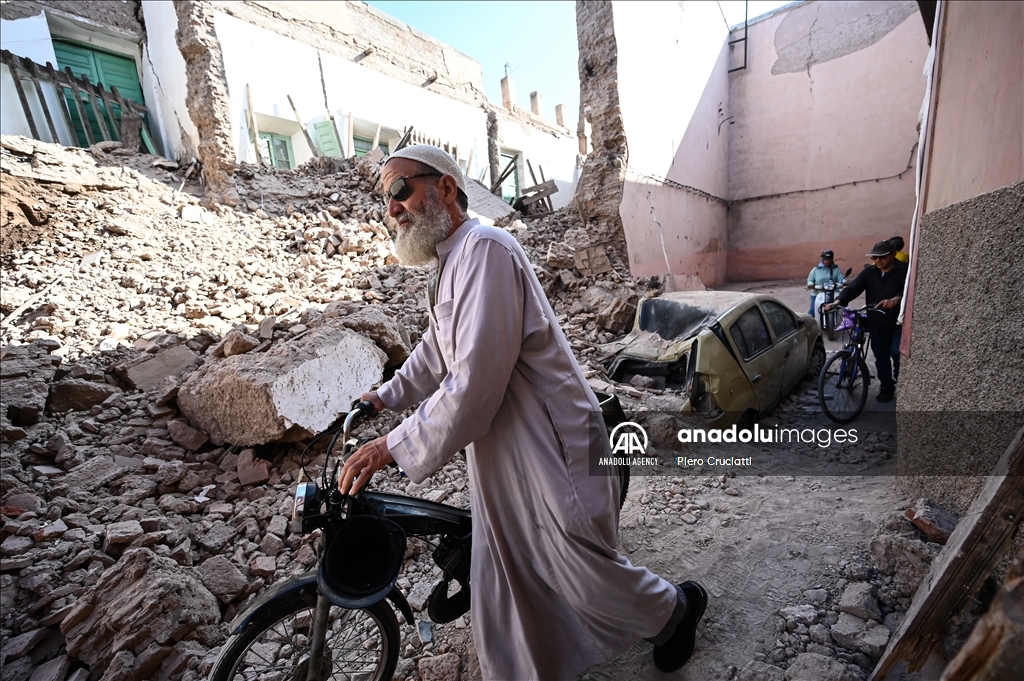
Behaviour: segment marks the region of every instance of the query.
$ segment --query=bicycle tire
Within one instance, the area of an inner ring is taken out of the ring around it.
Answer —
[[[857,359],[856,365],[852,363],[853,353],[849,350],[842,350],[833,355],[824,365],[818,378],[818,391],[819,403],[824,414],[832,421],[842,424],[848,423],[859,416],[866,404],[870,379],[867,367],[862,358]],[[856,367],[856,376],[852,373]]]
[[[834,340],[836,335],[836,312],[825,312],[825,318],[827,334],[829,340]]]
[[[307,678],[304,669],[308,664],[308,637],[300,632],[308,632],[316,605],[297,593],[292,598],[283,602],[268,603],[245,631],[230,637],[224,645],[209,676],[209,681],[252,681],[270,676],[286,679]],[[330,675],[323,677],[322,681],[356,678],[377,681],[391,679],[397,666],[401,638],[397,619],[393,610],[383,601],[363,609],[353,611],[331,606],[324,660],[330,663]],[[351,641],[351,648],[342,647]]]

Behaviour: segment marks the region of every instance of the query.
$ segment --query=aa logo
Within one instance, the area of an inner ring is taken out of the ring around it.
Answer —
[[[623,422],[614,427],[609,437],[613,455],[617,454],[632,455],[638,454],[643,456],[648,446],[648,436],[643,427],[633,422]]]

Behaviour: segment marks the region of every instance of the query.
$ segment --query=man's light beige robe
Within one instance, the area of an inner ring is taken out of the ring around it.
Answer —
[[[423,400],[416,412],[386,437],[392,456],[417,483],[440,468],[457,451],[466,447],[473,519],[471,594],[474,638],[485,680],[571,679],[588,667],[621,654],[640,638],[655,636],[668,621],[676,602],[676,587],[644,568],[633,566],[616,550],[619,484],[616,477],[589,475],[590,447],[610,449],[603,428],[591,442],[590,414],[600,410],[525,254],[510,233],[472,221],[465,223],[437,247],[442,267],[431,326],[400,371],[377,393],[388,408],[403,409]]]

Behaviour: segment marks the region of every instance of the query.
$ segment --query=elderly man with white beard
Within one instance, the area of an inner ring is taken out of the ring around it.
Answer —
[[[420,406],[392,432],[361,447],[346,463],[339,479],[339,490],[354,494],[382,467],[396,461],[414,482],[422,482],[464,447],[470,484],[473,531],[470,587],[473,634],[485,680],[571,679],[588,667],[615,657],[644,637],[655,644],[653,661],[662,672],[680,669],[692,655],[698,623],[708,603],[705,588],[691,580],[675,586],[645,568],[634,566],[617,551],[619,481],[616,476],[590,475],[590,452],[610,453],[607,437],[589,423],[600,410],[525,253],[510,233],[469,218],[464,176],[452,157],[437,147],[418,145],[395,152],[382,167],[382,179],[398,257],[407,265],[438,264],[428,295],[430,322],[422,340],[396,375],[375,392],[362,396],[379,410]]]

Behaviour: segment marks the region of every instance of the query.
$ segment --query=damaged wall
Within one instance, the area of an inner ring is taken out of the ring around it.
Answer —
[[[482,69],[479,62],[447,45],[362,2],[317,2],[311,3],[248,1],[240,2],[230,0],[211,3],[216,10],[272,32],[418,87],[422,87],[427,79],[435,74],[439,76],[438,80],[428,85],[427,89],[465,102],[481,103],[486,101],[483,91]]]
[[[618,47],[618,89],[629,157],[620,210],[633,274],[639,276],[668,274],[683,275],[669,286],[686,288],[685,277],[698,277],[706,286],[725,282],[726,210],[728,179],[729,53],[724,41],[729,33],[717,5],[706,3],[614,3],[615,35]],[[651,67],[655,63],[670,67],[669,83],[664,69]]]
[[[213,200],[230,205],[237,205],[238,197],[233,178],[235,159],[235,148],[232,140],[231,111],[221,46],[214,28],[214,14],[207,3],[175,0],[174,5],[178,23],[175,38],[186,65],[187,98],[186,103],[191,118],[199,134],[198,155],[203,166],[202,172],[207,185],[207,193]]]
[[[626,243],[619,211],[628,156],[625,132],[619,102],[617,78],[617,45],[614,27],[612,3],[607,1],[593,2],[576,1],[576,18],[579,48],[579,70],[581,86],[580,110],[592,127],[591,141],[592,150],[587,158],[578,183],[576,203],[583,214],[584,224],[594,245],[600,244],[614,248],[626,259]]]
[[[926,34],[914,2],[900,1],[880,2],[810,2],[783,9],[750,25],[747,68],[731,74],[730,115],[735,116],[730,130],[728,279],[753,280],[805,276],[825,247],[835,250],[839,266],[859,270],[872,243],[897,234],[908,235],[915,202],[914,190],[918,116],[926,84],[922,72],[928,49]]]
[[[0,18],[7,20],[14,20],[37,15],[43,10],[71,17],[80,18],[101,26],[111,27],[140,38],[144,32],[143,24],[140,20],[139,11],[140,2],[133,1],[128,2],[105,0],[8,0],[0,4]]]

